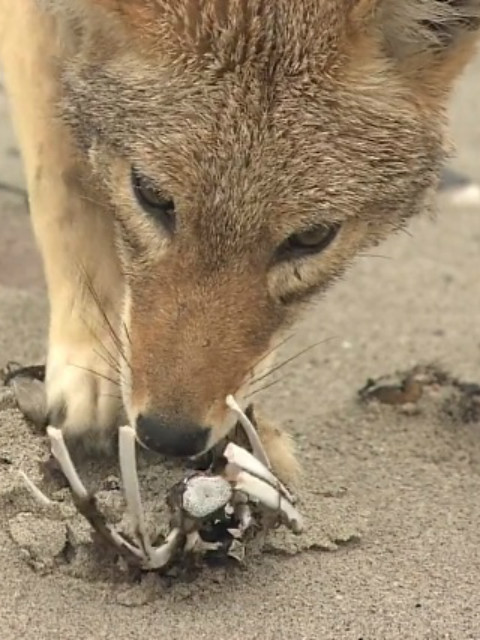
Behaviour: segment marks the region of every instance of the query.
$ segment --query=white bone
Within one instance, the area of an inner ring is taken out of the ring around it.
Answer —
[[[252,475],[245,471],[241,471],[236,474],[235,487],[239,490],[248,494],[251,499],[256,500],[273,511],[278,510],[289,527],[295,533],[301,533],[303,529],[303,521],[302,517],[295,507],[276,490],[276,489],[266,482]]]
[[[239,539],[233,540],[227,553],[228,556],[233,558],[238,562],[242,562],[245,557],[245,546]]]
[[[207,517],[218,509],[231,503],[239,522],[239,528],[230,532],[240,537],[254,522],[248,499],[258,502],[280,515],[281,520],[296,533],[301,532],[303,527],[302,517],[292,504],[293,499],[288,491],[269,470],[269,463],[254,427],[230,396],[235,411],[238,407],[240,420],[245,428],[245,420],[250,426],[245,429],[256,457],[232,442],[228,444],[224,452],[227,463],[222,476],[198,476],[187,481],[183,497],[183,508],[196,519]],[[169,532],[164,543],[158,549],[152,546],[146,527],[137,472],[136,449],[136,433],[129,425],[119,428],[119,449],[120,467],[128,514],[132,521],[139,546],[133,545],[110,525],[101,525],[105,535],[118,548],[129,552],[143,568],[153,570],[166,566],[183,543],[185,550],[206,551],[221,548],[221,543],[204,542],[197,531],[186,534],[178,527]],[[90,495],[76,472],[61,431],[53,427],[48,427],[47,432],[51,442],[51,449],[70,485],[73,494],[80,500],[91,500]],[[39,501],[46,506],[54,505],[27,477],[24,473],[20,472],[25,483]],[[90,522],[95,526],[96,514]],[[251,433],[255,435],[252,442]]]
[[[47,507],[51,507],[56,506],[54,502],[39,489],[28,477],[21,469],[17,472],[22,479],[28,489],[32,494],[43,506]]]
[[[187,535],[185,544],[184,549],[186,552],[191,551],[203,552],[212,551],[218,550],[221,546],[221,542],[207,542],[202,539],[198,531],[194,531]]]
[[[140,543],[147,556],[152,557],[154,550],[151,544],[145,523],[138,479],[136,459],[136,435],[134,429],[129,426],[124,426],[119,428],[119,458],[122,481],[128,512]]]
[[[228,395],[226,399],[226,404],[236,415],[238,420],[242,426],[252,448],[253,454],[266,468],[270,469],[271,465],[268,456],[255,427],[241,408],[232,395]]]
[[[67,479],[74,494],[81,499],[87,499],[89,494],[78,475],[72,461],[64,440],[63,435],[61,430],[51,426],[47,426],[47,434],[50,439],[52,453],[58,462],[63,472]]]
[[[151,551],[148,557],[144,561],[144,567],[147,569],[160,569],[166,565],[171,559],[175,551],[179,544],[182,534],[178,528],[174,528],[168,535],[164,544],[156,548],[151,547]]]
[[[239,520],[239,524],[238,528],[229,528],[227,531],[235,538],[240,539],[248,529],[252,526],[253,522],[253,518],[251,510],[249,505],[244,503],[240,503],[235,506],[235,517]]]
[[[280,491],[289,502],[294,503],[295,499],[287,489],[276,477],[271,471],[264,466],[260,460],[259,460],[246,450],[230,441],[226,447],[223,454],[228,461],[255,476],[267,482]]]
[[[89,495],[75,469],[63,437],[62,430],[49,426],[47,429],[47,433],[50,439],[52,453],[58,462],[64,474],[68,481],[73,494],[80,500],[87,500]],[[132,545],[111,526],[106,525],[106,528],[112,540],[118,547],[127,549],[131,553],[138,559],[143,559],[143,553],[138,549]]]
[[[113,542],[117,547],[126,549],[129,552],[138,560],[143,561],[145,557],[145,555],[142,550],[131,544],[121,534],[117,532],[113,526],[106,524],[106,527],[110,535]]]
[[[232,496],[232,488],[229,482],[221,476],[211,476],[199,475],[187,480],[185,488],[182,498],[182,506],[193,518],[200,519],[208,516],[227,504]]]

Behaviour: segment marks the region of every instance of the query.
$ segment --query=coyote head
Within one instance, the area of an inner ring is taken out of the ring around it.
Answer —
[[[224,398],[229,393],[245,396],[283,332],[298,315],[303,303],[340,276],[357,252],[376,243],[428,205],[444,155],[444,112],[453,82],[471,56],[480,24],[480,0],[44,0],[69,31],[68,55],[64,61],[62,114],[109,190],[125,284],[125,346],[129,361],[123,380],[125,405],[141,439],[157,450],[174,455],[194,455],[214,444],[232,426]]]

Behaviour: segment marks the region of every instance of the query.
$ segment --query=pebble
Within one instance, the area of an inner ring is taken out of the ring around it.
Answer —
[[[17,545],[28,553],[32,559],[43,561],[48,561],[53,559],[60,555],[64,550],[67,543],[67,528],[65,523],[44,518],[40,518],[28,512],[18,513],[14,518],[9,520],[9,528],[10,534],[13,540]]]

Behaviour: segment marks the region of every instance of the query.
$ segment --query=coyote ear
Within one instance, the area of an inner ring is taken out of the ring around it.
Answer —
[[[356,25],[376,40],[383,53],[401,67],[404,72],[434,88],[440,89],[442,84],[451,83],[460,72],[473,55],[475,43],[480,33],[480,0],[353,0],[353,14]]]
[[[137,21],[149,19],[157,12],[159,8],[156,0],[37,0],[42,8],[48,12],[55,14],[62,14],[68,16],[80,16],[92,11],[98,10],[126,18],[132,21],[132,26],[135,26]]]
[[[95,15],[100,18],[116,17],[123,24],[127,31],[133,31],[140,30],[147,33],[154,31],[153,27],[156,19],[161,11],[160,3],[156,0],[37,0],[43,10],[54,15],[58,15],[67,20],[81,21],[88,17]]]

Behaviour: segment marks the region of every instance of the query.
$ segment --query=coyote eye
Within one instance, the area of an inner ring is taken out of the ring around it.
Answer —
[[[341,226],[336,224],[334,225],[319,225],[291,235],[283,242],[277,250],[277,258],[280,260],[286,260],[313,254],[319,253],[328,247],[335,238]]]
[[[175,228],[175,208],[173,199],[162,194],[152,183],[149,179],[141,175],[134,169],[132,169],[131,178],[133,193],[138,203],[145,212],[160,222],[168,231],[173,232]]]

